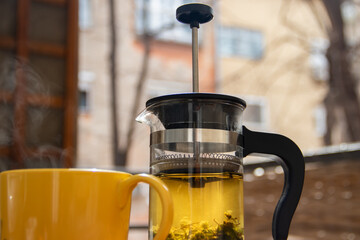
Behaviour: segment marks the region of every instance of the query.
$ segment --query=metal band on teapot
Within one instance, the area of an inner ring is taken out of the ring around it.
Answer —
[[[176,151],[191,152],[191,146],[196,143],[201,145],[202,150],[205,152],[216,152],[235,151],[239,147],[243,147],[242,140],[242,135],[236,132],[229,131],[218,129],[189,128],[183,128],[181,129],[171,129],[159,131],[151,133],[150,138],[150,146],[156,146],[164,150]]]

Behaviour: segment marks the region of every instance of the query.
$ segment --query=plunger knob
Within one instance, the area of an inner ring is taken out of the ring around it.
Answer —
[[[190,24],[190,28],[196,27],[199,28],[199,24],[202,24],[211,21],[213,18],[213,11],[211,7],[207,5],[196,3],[191,3],[193,4],[188,4],[180,6],[176,11],[176,16],[177,20],[181,22],[186,24]]]

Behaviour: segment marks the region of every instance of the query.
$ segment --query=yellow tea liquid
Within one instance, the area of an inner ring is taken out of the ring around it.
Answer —
[[[178,240],[205,240],[209,239],[214,240],[243,240],[243,176],[235,173],[211,173],[191,174],[185,173],[167,174],[161,173],[156,175],[167,185],[171,193],[174,203],[174,220],[172,228],[167,240],[177,239]],[[150,191],[150,227],[154,234],[161,220],[161,202],[155,191]],[[153,234],[150,234],[151,240]]]

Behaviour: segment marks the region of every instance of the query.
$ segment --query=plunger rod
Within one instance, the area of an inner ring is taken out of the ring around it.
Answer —
[[[192,27],[192,63],[193,81],[193,92],[199,92],[199,75],[198,56],[199,51],[198,46],[198,28],[196,27]]]
[[[193,92],[199,92],[199,78],[198,55],[199,49],[198,42],[198,29],[201,24],[211,21],[213,17],[212,10],[210,6],[198,3],[193,3],[191,4],[186,4],[179,7],[176,11],[176,18],[181,22],[186,24],[190,24],[190,28],[192,29],[192,58],[193,86]]]

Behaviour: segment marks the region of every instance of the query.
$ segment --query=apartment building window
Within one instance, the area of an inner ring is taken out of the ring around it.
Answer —
[[[80,112],[85,113],[83,112],[88,112],[89,108],[89,100],[88,98],[89,92],[85,90],[81,90],[80,88],[79,93],[79,106]]]
[[[360,41],[360,12],[359,5],[360,4],[355,1],[346,0],[341,2],[341,12],[342,18],[344,22],[344,28],[345,40],[349,47],[352,47],[357,48],[358,45],[359,47]]]
[[[191,30],[189,26],[178,22],[175,17],[176,8],[183,4],[190,3],[190,0],[171,1],[155,0],[135,0],[136,8],[135,21],[136,33],[141,36],[146,32],[152,33],[156,33],[155,37],[159,40],[175,42],[180,43],[191,44]]]
[[[327,131],[327,113],[326,109],[324,105],[318,105],[314,110],[315,128],[316,135],[319,137],[324,137]]]
[[[264,40],[263,33],[259,31],[248,29],[235,27],[231,27],[223,26],[220,30],[219,43],[220,49],[220,53],[222,57],[238,57],[250,59],[255,60],[262,58],[264,51]]]
[[[93,82],[95,78],[95,74],[93,72],[87,71],[80,71],[79,73],[78,92],[79,96],[78,94],[79,113],[88,114],[90,111],[90,104],[91,88],[92,82]]]
[[[91,28],[93,25],[92,3],[92,1],[90,0],[79,0],[79,26],[81,30],[85,30]]]
[[[267,130],[269,127],[269,120],[268,105],[267,101],[265,97],[253,96],[246,96],[248,97],[243,97],[247,104],[246,110],[244,112],[244,124],[247,126],[256,130]]]
[[[314,39],[310,42],[310,46],[309,65],[310,69],[312,78],[319,81],[327,81],[329,78],[329,65],[328,61],[326,57],[326,53],[329,46],[329,41],[326,39],[322,39],[318,38],[320,39]]]

